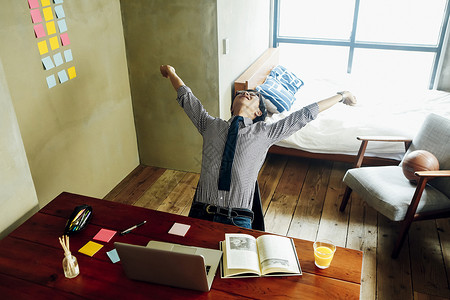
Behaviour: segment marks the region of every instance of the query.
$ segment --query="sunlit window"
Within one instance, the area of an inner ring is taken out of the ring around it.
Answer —
[[[450,0],[341,0],[275,0],[274,37],[274,46],[282,49],[282,60],[288,61],[303,72],[313,73],[342,74],[349,73],[353,76],[375,76],[392,77],[393,82],[402,81],[419,86],[430,88],[434,86],[449,16],[448,6]]]

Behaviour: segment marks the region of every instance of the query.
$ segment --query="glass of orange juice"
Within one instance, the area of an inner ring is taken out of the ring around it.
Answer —
[[[333,242],[332,242],[328,240],[318,240],[314,242],[313,246],[314,250],[315,264],[318,268],[325,269],[329,267],[334,255],[335,251],[336,251],[336,247]]]

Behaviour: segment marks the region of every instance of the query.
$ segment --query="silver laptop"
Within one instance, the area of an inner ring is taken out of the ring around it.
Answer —
[[[222,251],[213,249],[188,246],[156,241],[150,241],[146,247],[116,242],[114,243],[121,261],[122,266],[127,277],[131,279],[172,286],[202,291],[209,291],[215,276],[218,265],[222,255]]]

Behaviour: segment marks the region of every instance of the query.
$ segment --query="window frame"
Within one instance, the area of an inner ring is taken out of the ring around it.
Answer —
[[[354,54],[354,50],[358,48],[388,50],[414,51],[421,52],[428,52],[435,53],[432,68],[429,85],[429,89],[433,89],[437,83],[436,77],[438,72],[438,68],[442,53],[449,20],[450,8],[450,0],[447,0],[442,24],[441,26],[437,46],[416,44],[396,43],[366,42],[360,42],[356,41],[356,32],[358,21],[360,0],[355,0],[355,4],[353,18],[352,31],[349,39],[306,38],[291,36],[279,36],[280,18],[280,0],[274,0],[273,36],[273,46],[274,48],[278,47],[280,43],[297,44],[320,45],[349,47],[347,67],[347,72],[351,74]]]

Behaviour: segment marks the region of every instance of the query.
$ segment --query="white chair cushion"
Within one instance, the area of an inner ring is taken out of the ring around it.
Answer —
[[[405,177],[400,166],[384,166],[382,167],[367,167],[351,169],[346,172],[343,180],[353,191],[357,193],[372,207],[393,221],[403,221],[416,189],[416,185],[409,182]],[[450,199],[438,190],[429,185],[427,185],[422,195],[417,211],[417,213],[437,210],[450,207]]]

